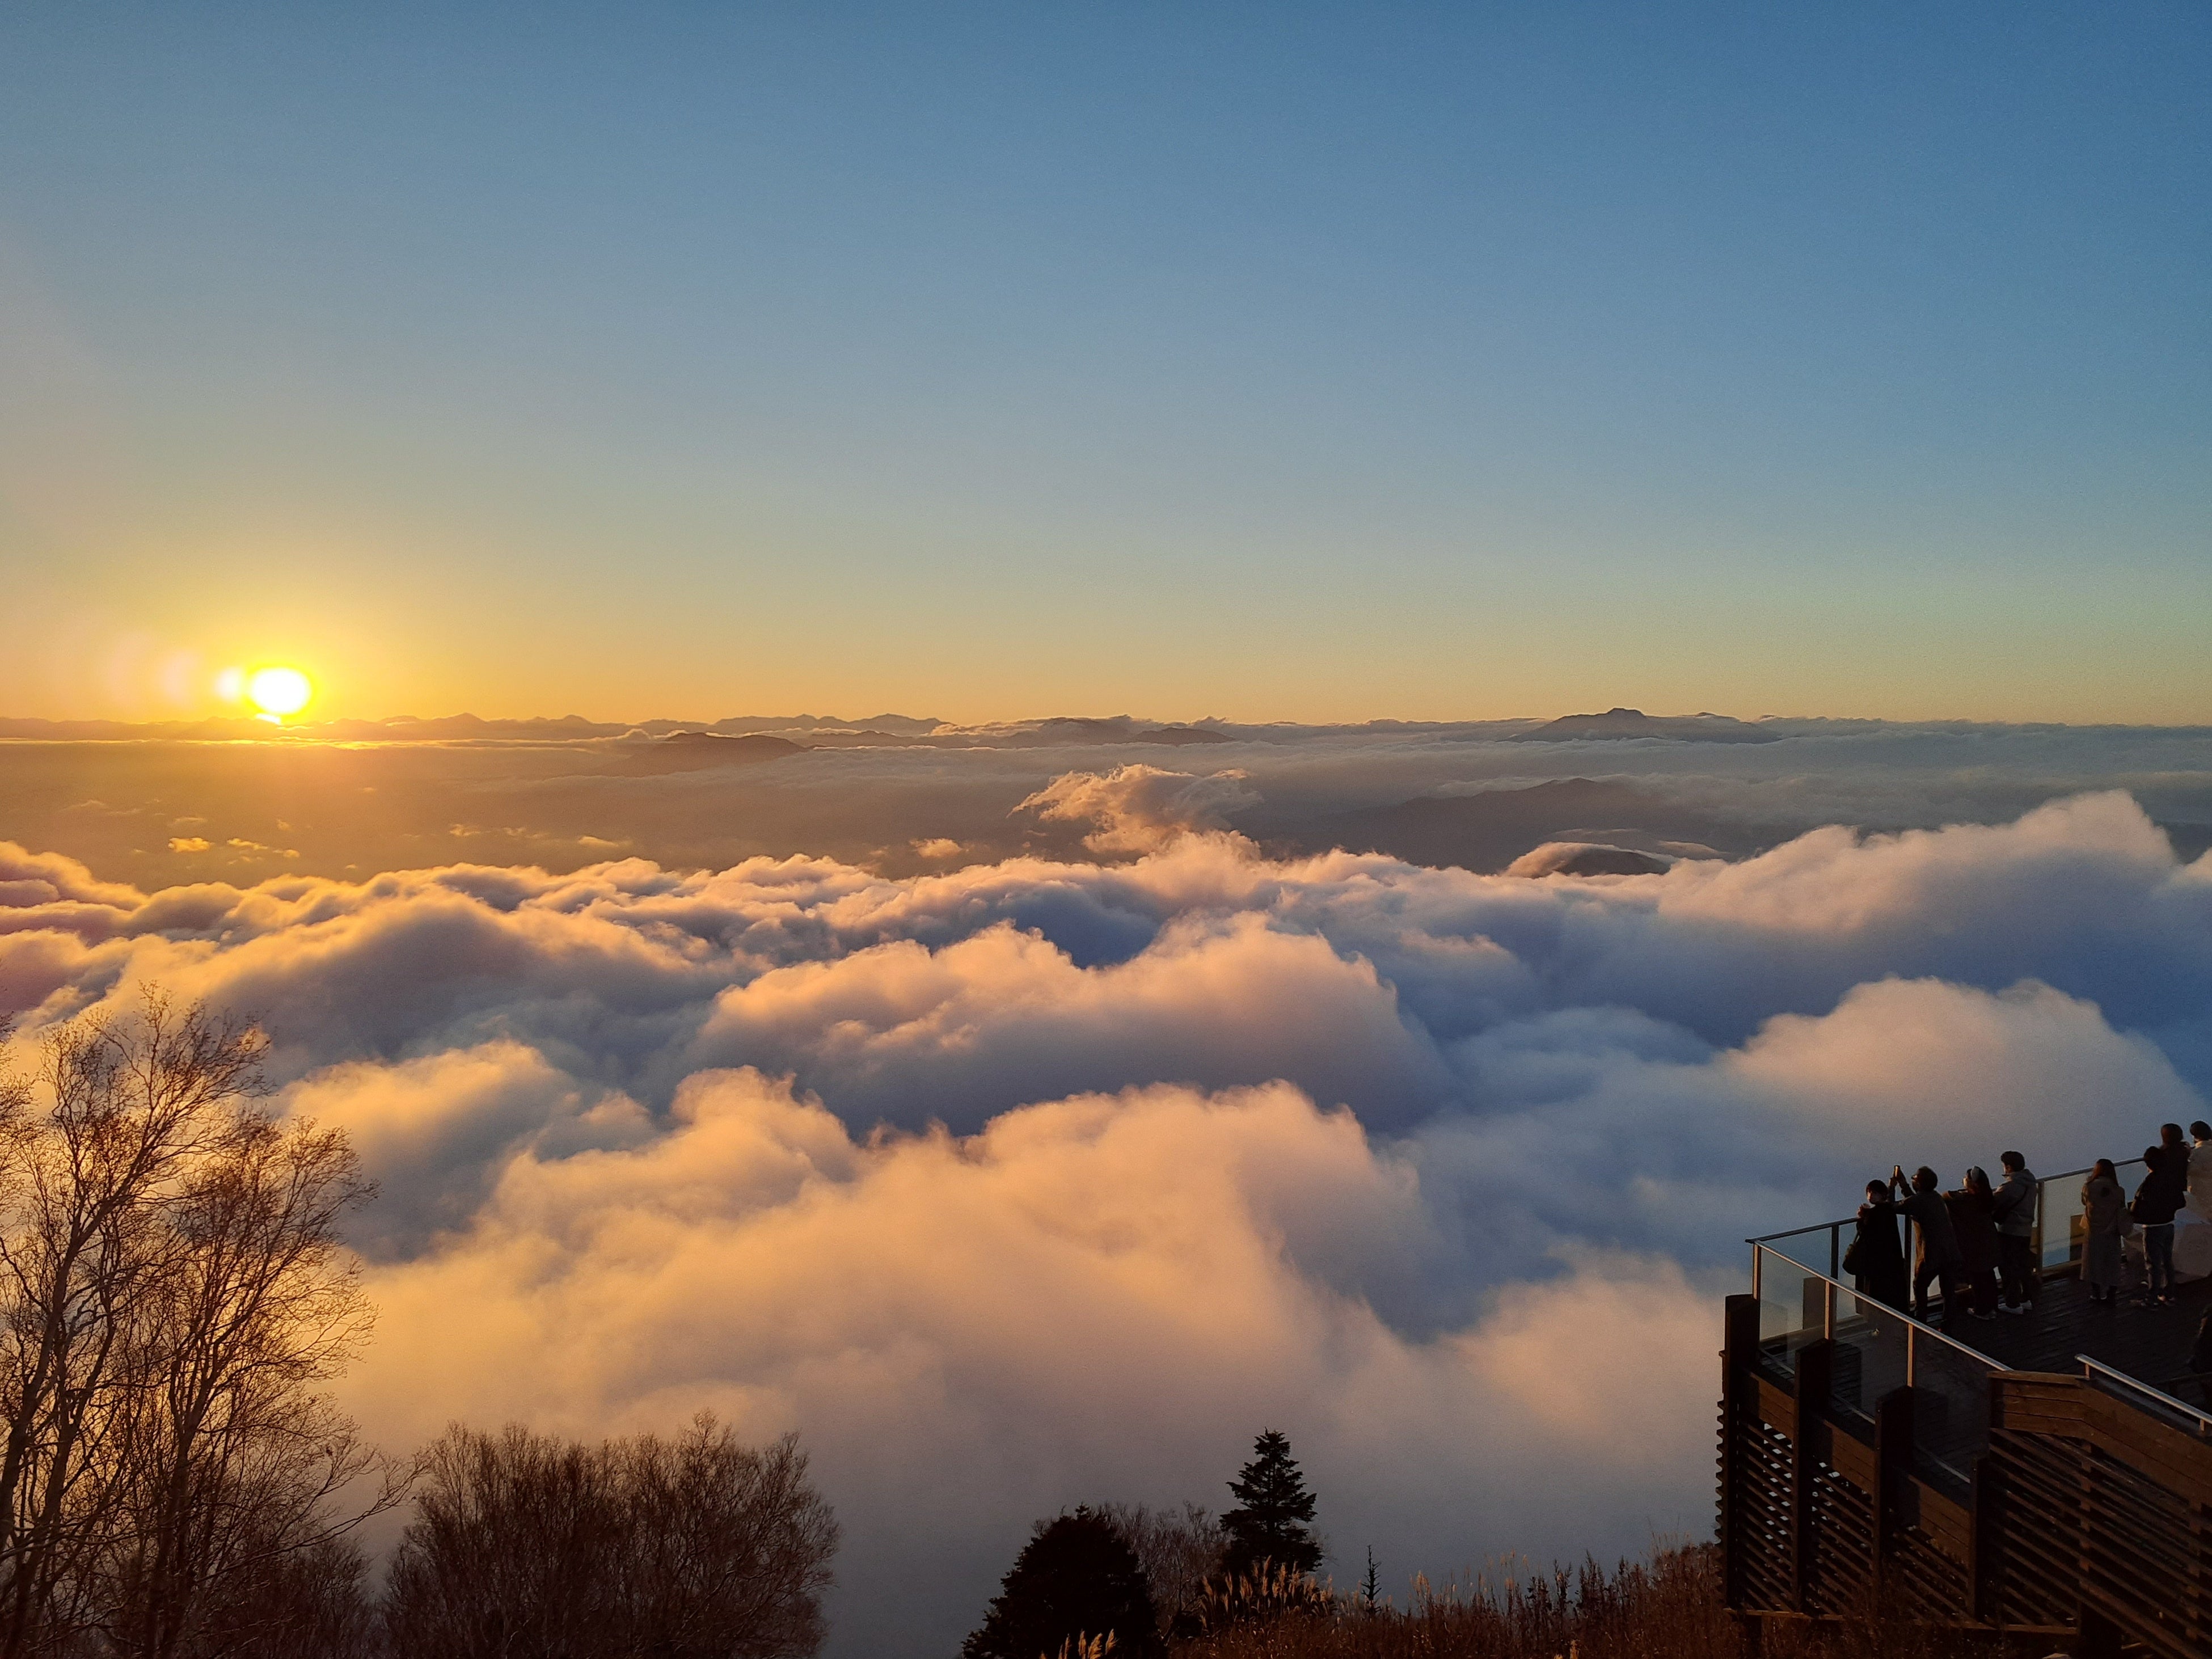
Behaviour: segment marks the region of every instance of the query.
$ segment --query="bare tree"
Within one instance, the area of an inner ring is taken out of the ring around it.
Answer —
[[[234,1574],[251,1583],[266,1558],[298,1553],[362,1517],[330,1516],[327,1500],[379,1464],[345,1419],[309,1388],[333,1376],[354,1353],[371,1323],[354,1260],[337,1239],[337,1220],[369,1191],[345,1138],[304,1122],[283,1129],[259,1116],[241,1114],[182,1180],[167,1216],[173,1249],[149,1322],[156,1369],[135,1419],[126,1477],[130,1545],[115,1576],[124,1595],[111,1638],[121,1650],[165,1659],[179,1651],[200,1598]],[[398,1473],[388,1469],[373,1509],[396,1501]]]
[[[351,1537],[325,1537],[301,1548],[261,1555],[225,1575],[211,1587],[199,1613],[192,1646],[195,1653],[231,1659],[380,1659],[384,1652],[374,1604],[368,1591],[368,1561]]]
[[[1109,1502],[1097,1507],[1097,1513],[1116,1531],[1146,1569],[1164,1633],[1174,1628],[1178,1615],[1194,1615],[1203,1604],[1207,1579],[1218,1574],[1227,1540],[1220,1522],[1202,1506],[1187,1502],[1176,1509]]]
[[[272,1121],[256,1107],[265,1039],[252,1026],[153,998],[130,1020],[82,1019],[48,1035],[36,1077],[0,1085],[0,1658],[76,1650],[95,1637],[106,1650],[165,1656],[192,1651],[201,1612],[222,1599],[227,1586],[335,1535],[325,1500],[378,1462],[312,1387],[342,1366],[367,1330],[367,1310],[336,1223],[370,1192],[343,1137]],[[371,1507],[398,1499],[388,1481]]]
[[[390,1645],[414,1659],[793,1659],[817,1652],[824,1632],[818,1603],[839,1532],[829,1508],[805,1478],[806,1459],[790,1436],[762,1449],[748,1448],[705,1413],[673,1443],[651,1434],[587,1448],[509,1426],[496,1436],[454,1426],[428,1451],[418,1510],[392,1562],[385,1607]]]

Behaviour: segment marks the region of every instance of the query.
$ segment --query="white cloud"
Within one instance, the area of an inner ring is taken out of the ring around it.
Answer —
[[[1529,882],[1344,854],[1285,861],[1203,827],[1193,777],[1129,768],[1060,798],[1157,849],[1112,866],[1029,856],[898,880],[830,859],[760,860],[695,875],[627,858],[564,874],[486,866],[138,892],[65,860],[0,846],[0,994],[26,1031],[156,981],[266,1019],[286,1107],[346,1126],[386,1190],[360,1231],[384,1317],[349,1395],[379,1435],[410,1443],[459,1414],[583,1432],[677,1420],[706,1403],[759,1434],[801,1428],[849,1531],[837,1640],[843,1652],[942,1651],[975,1613],[1035,1515],[1102,1498],[1212,1501],[1262,1422],[1291,1431],[1347,1560],[1370,1540],[1394,1571],[1451,1571],[1496,1551],[1638,1548],[1651,1528],[1705,1524],[1715,1310],[1747,1234],[1843,1212],[1867,1175],[1923,1159],[1950,1173],[2017,1145],[2045,1171],[2138,1149],[2160,1121],[2198,1116],[2212,1051],[2212,866],[2184,866],[2124,795],[2078,797],[2002,824],[1874,836],[1822,830],[1740,866],[1690,860],[1656,875]],[[1629,1398],[1584,1357],[1598,1343],[1638,1355]]]
[[[1084,838],[1085,846],[1103,854],[1137,854],[1156,851],[1185,834],[1228,829],[1226,814],[1258,804],[1262,796],[1248,784],[1249,773],[1231,769],[1203,777],[1132,763],[1106,774],[1068,772],[1024,799],[1015,811],[1033,810],[1044,820],[1095,823],[1099,828]]]
[[[748,1071],[691,1079],[669,1135],[635,1152],[514,1159],[468,1238],[374,1279],[388,1333],[349,1390],[364,1415],[404,1437],[432,1433],[448,1414],[520,1418],[579,1432],[662,1419],[704,1401],[758,1435],[798,1426],[854,1535],[842,1601],[847,1640],[878,1651],[940,1651],[973,1618],[1031,1517],[1082,1498],[1194,1495],[1211,1501],[1261,1422],[1285,1426],[1326,1495],[1337,1535],[1374,1539],[1401,1564],[1442,1535],[1483,1550],[1541,1541],[1639,1548],[1653,1520],[1680,1522],[1684,1467],[1706,1461],[1713,1305],[1673,1267],[1634,1257],[1588,1258],[1559,1280],[1516,1288],[1493,1319],[1435,1340],[1407,1340],[1331,1278],[1377,1270],[1427,1225],[1411,1168],[1371,1146],[1349,1115],[1322,1113],[1282,1085],[1214,1096],[1165,1087],[1024,1108],[965,1141],[936,1133],[859,1143],[826,1111]],[[1562,1390],[1548,1370],[1599,1331],[1635,1343],[1646,1367],[1639,1401],[1624,1414],[1610,1382]]]

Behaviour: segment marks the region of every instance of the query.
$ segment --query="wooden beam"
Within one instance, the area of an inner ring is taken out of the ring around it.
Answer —
[[[1740,1486],[1742,1478],[1741,1442],[1756,1400],[1756,1377],[1752,1369],[1759,1346],[1759,1298],[1748,1293],[1728,1296],[1724,1308],[1718,1534],[1722,1547],[1724,1604],[1741,1610],[1747,1600],[1744,1587]]]
[[[1875,1483],[1871,1492],[1873,1593],[1877,1606],[1887,1607],[1891,1604],[1888,1564],[1899,1518],[1896,1512],[1917,1486],[1911,1473],[1913,1389],[1901,1387],[1880,1398],[1874,1411]]]
[[[1815,1495],[1818,1481],[1818,1443],[1823,1437],[1814,1431],[1829,1402],[1833,1363],[1834,1342],[1822,1338],[1801,1347],[1796,1358],[1796,1431],[1792,1437],[1791,1478],[1794,1607],[1799,1612],[1809,1611],[1813,1577],[1818,1549]]]

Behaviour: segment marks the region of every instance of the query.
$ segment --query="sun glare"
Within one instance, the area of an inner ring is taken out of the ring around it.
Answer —
[[[269,666],[254,671],[246,681],[246,696],[264,719],[281,721],[283,717],[301,712],[311,699],[313,687],[305,672],[289,666]]]

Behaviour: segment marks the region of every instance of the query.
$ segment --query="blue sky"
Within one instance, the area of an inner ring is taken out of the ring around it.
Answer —
[[[2129,720],[2212,720],[2211,15],[2198,7],[1700,8],[635,7],[80,8],[0,10],[0,565],[28,623],[0,678],[0,713],[163,714],[230,661],[297,659],[321,679],[327,712],[644,714],[890,707],[966,720],[1061,710],[1316,719],[1549,713],[1581,707]]]

